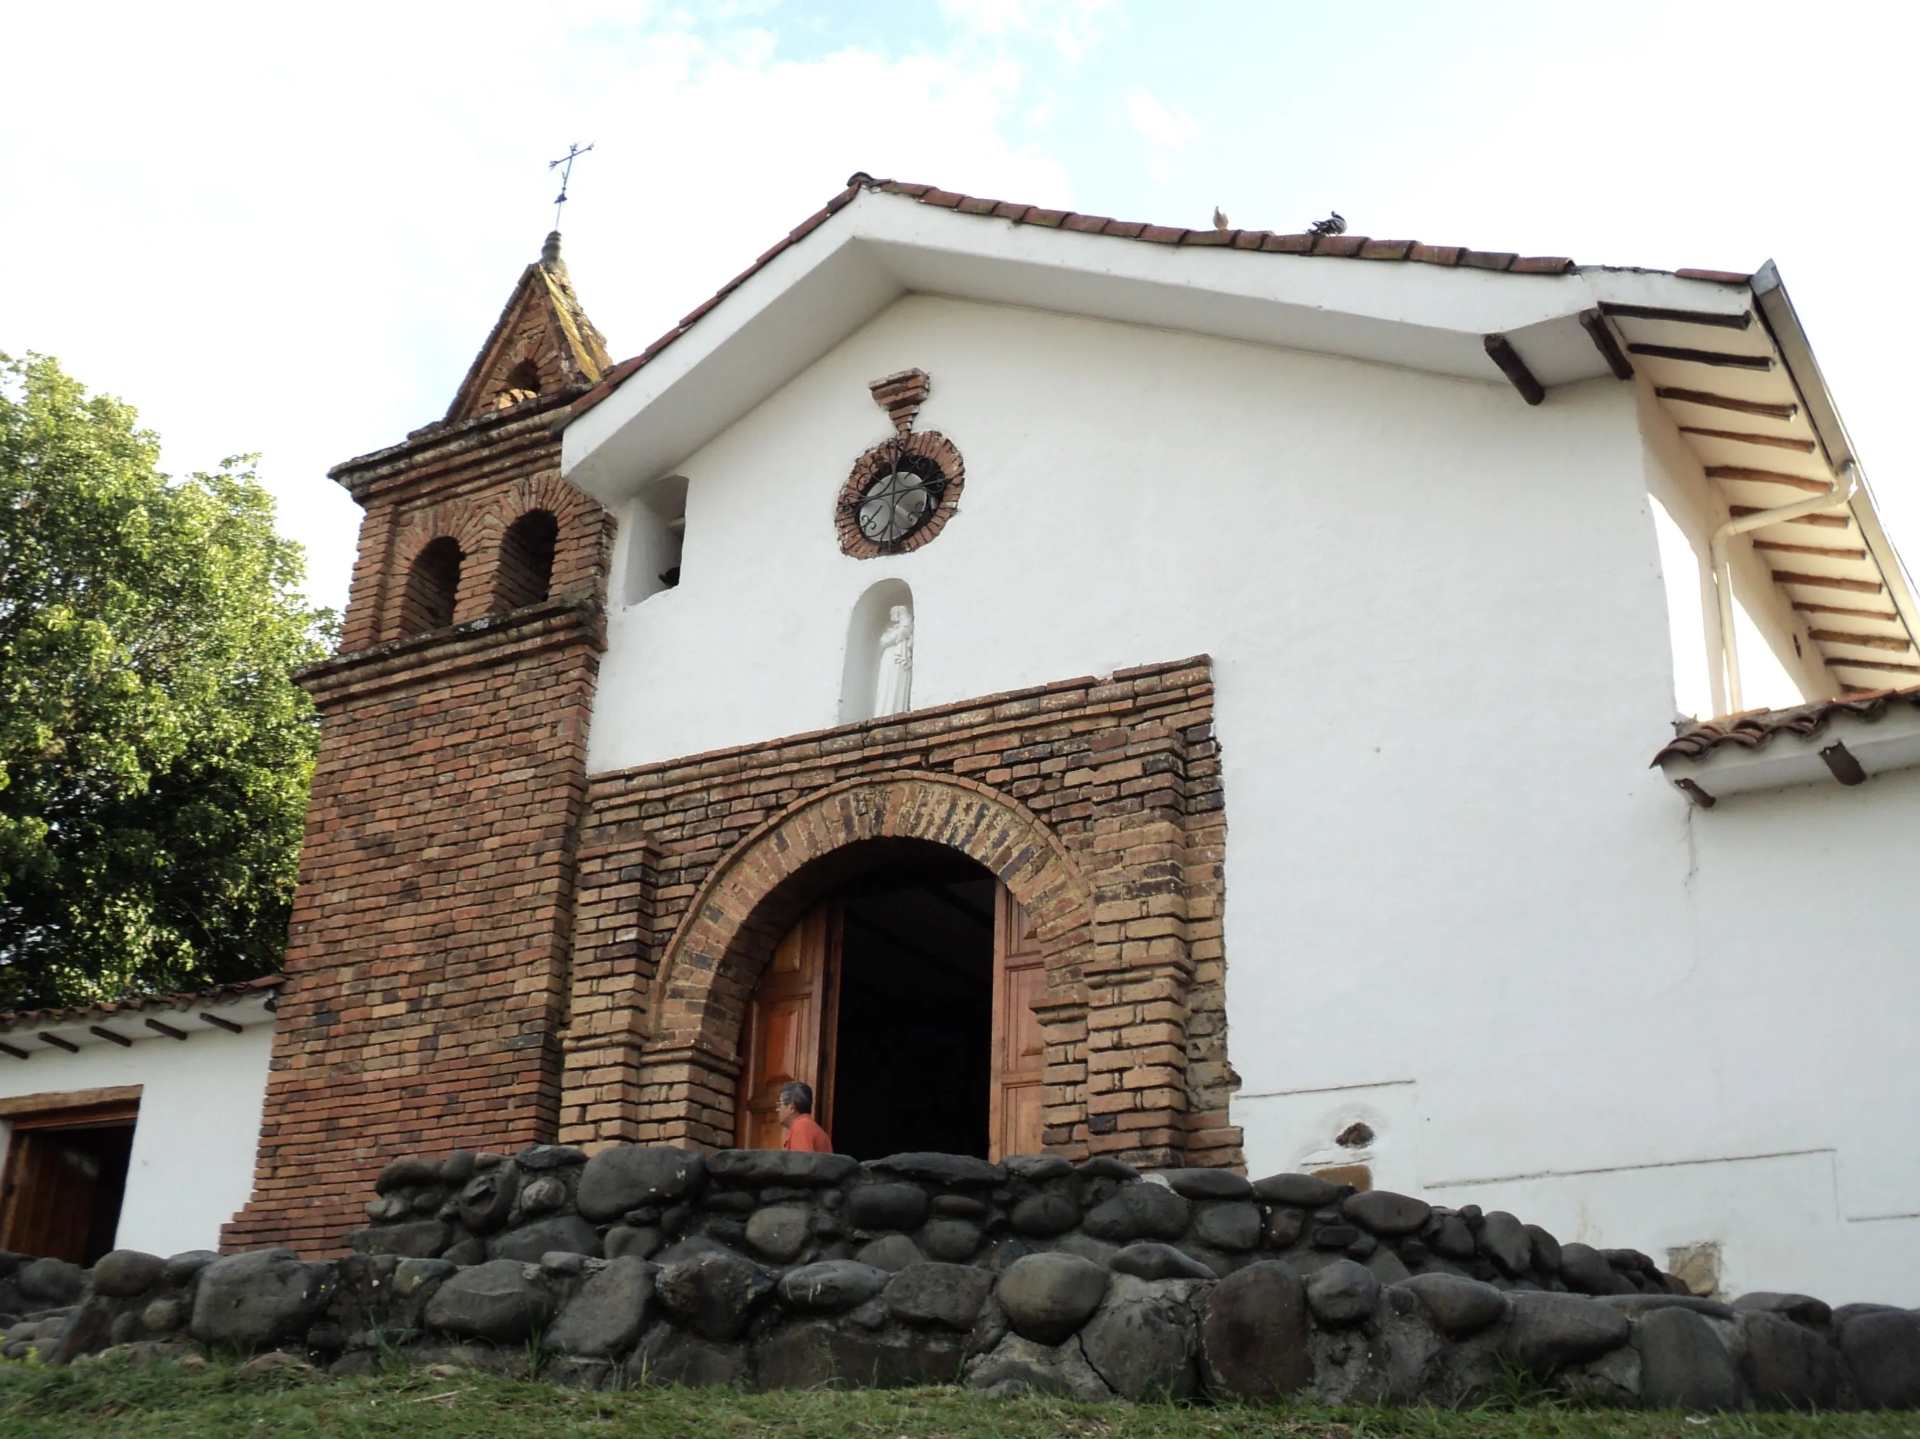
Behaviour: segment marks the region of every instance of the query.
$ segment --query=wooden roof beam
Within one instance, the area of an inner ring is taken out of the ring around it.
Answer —
[[[1744,310],[1737,314],[1675,309],[1602,301],[1598,308],[1608,316],[1743,330],[1750,327],[1753,317],[1752,312]]]
[[[1785,421],[1793,420],[1800,411],[1796,403],[1778,403],[1748,400],[1680,387],[1656,386],[1656,396],[1662,399],[1694,404]]]
[[[1703,365],[1765,372],[1773,368],[1773,360],[1770,356],[1711,351],[1647,343],[1629,343],[1628,350],[1630,354],[1654,358],[1662,358]]]
[[[1681,433],[1748,444],[1791,450],[1809,455],[1815,452],[1816,447],[1814,441],[1785,436],[1774,436],[1748,432],[1740,432],[1694,426],[1680,425],[1679,429]]]
[[[1705,467],[1705,473],[1709,478],[1774,484],[1816,494],[1826,492],[1831,485],[1816,479],[1787,473],[1734,465],[1710,465]]]
[[[1911,652],[1913,648],[1911,641],[1905,638],[1894,638],[1860,633],[1819,629],[1812,629],[1808,632],[1814,640],[1823,643],[1845,644],[1901,652]]]
[[[1774,571],[1770,576],[1776,584],[1801,586],[1830,589],[1858,593],[1879,594],[1884,592],[1884,586],[1876,581],[1867,581],[1799,573]]]
[[[1592,308],[1578,314],[1579,321],[1617,379],[1630,380],[1634,375],[1633,367],[1621,350],[1600,309]]]
[[[1791,607],[1797,612],[1813,614],[1829,614],[1901,624],[1900,616],[1895,612],[1891,612],[1836,606],[1804,601],[1794,601]]]
[[[1483,343],[1488,355],[1506,376],[1528,405],[1536,406],[1542,403],[1546,394],[1545,388],[1531,372],[1506,335],[1501,332],[1483,335]]]

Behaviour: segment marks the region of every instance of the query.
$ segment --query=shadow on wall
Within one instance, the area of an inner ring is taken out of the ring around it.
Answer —
[[[883,706],[879,693],[881,677],[881,654],[895,608],[905,608],[910,633],[913,617],[913,601],[909,586],[903,580],[887,579],[873,584],[854,605],[848,628],[838,720],[842,724],[854,723],[910,708],[904,682],[889,686],[889,694]],[[910,666],[910,648],[906,662]]]

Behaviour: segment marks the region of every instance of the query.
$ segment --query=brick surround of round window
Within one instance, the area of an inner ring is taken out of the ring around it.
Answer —
[[[842,552],[857,559],[909,553],[927,544],[938,535],[956,509],[964,483],[964,463],[958,449],[937,431],[923,431],[883,442],[860,455],[835,501],[835,525]],[[862,533],[857,520],[858,505],[873,482],[899,465],[903,459],[917,459],[937,469],[945,484],[938,503],[931,514],[907,534],[892,542],[875,542]]]

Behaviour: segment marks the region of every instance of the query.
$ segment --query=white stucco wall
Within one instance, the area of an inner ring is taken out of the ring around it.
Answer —
[[[1920,1199],[1899,1140],[1920,1116],[1920,1063],[1895,1032],[1918,996],[1899,956],[1920,904],[1896,874],[1915,850],[1898,823],[1906,781],[1747,799],[1699,816],[1648,765],[1675,714],[1666,605],[1647,493],[1652,468],[1632,386],[1605,380],[1559,387],[1536,409],[1501,385],[1032,311],[915,296],[895,304],[679,466],[689,482],[681,585],[611,615],[588,759],[597,772],[835,724],[851,606],[880,577],[906,579],[916,607],[915,705],[931,705],[1138,663],[1212,654],[1226,779],[1229,1052],[1245,1084],[1235,1110],[1255,1173],[1313,1161],[1349,1116],[1373,1118],[1378,1182],[1450,1202],[1508,1206],[1568,1237],[1647,1248],[1718,1239],[1732,1284],[1920,1304],[1920,1224]],[[830,508],[855,456],[888,434],[866,382],[912,365],[933,375],[920,426],[944,431],[966,455],[961,513],[921,552],[862,563],[838,554]]]
[[[27,1062],[0,1057],[0,1099],[134,1085],[142,1088],[116,1245],[162,1255],[218,1247],[220,1228],[246,1203],[251,1190],[273,1034],[272,1023],[253,1023],[237,1035],[192,1022],[190,1016],[168,1013],[160,1017],[192,1032],[185,1042],[157,1035],[125,1048],[102,1042],[85,1043],[75,1055],[35,1045]],[[130,1034],[138,1025],[121,1024]]]

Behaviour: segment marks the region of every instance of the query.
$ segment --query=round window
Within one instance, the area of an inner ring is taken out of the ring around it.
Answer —
[[[902,540],[920,526],[933,511],[937,503],[924,476],[907,469],[896,468],[875,479],[862,496],[857,507],[856,520],[862,534],[874,544],[891,544]]]

